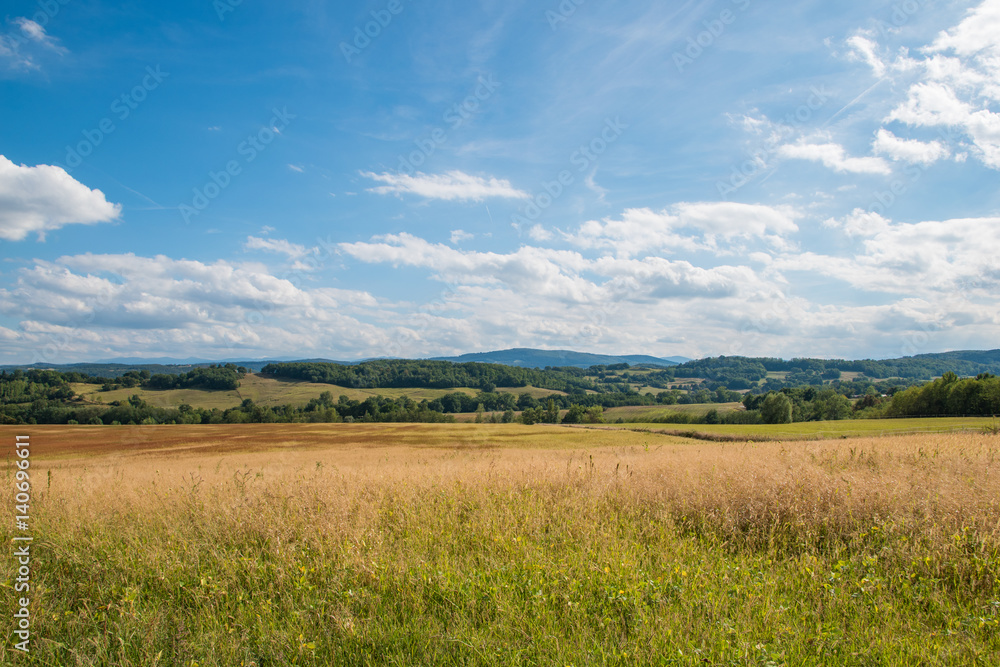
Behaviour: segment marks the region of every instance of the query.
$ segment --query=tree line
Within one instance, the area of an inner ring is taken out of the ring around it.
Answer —
[[[353,365],[345,365],[321,362],[270,363],[261,370],[261,375],[279,378],[287,378],[354,388],[437,388],[470,387],[491,391],[497,387],[523,387],[531,385],[542,388],[571,393],[599,389],[593,381],[564,369],[543,370],[474,362],[459,363],[424,360],[372,360]]]

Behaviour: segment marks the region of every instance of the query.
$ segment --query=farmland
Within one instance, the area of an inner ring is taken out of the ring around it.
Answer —
[[[470,388],[430,389],[396,389],[392,388],[370,389],[359,389],[326,384],[265,377],[255,374],[247,374],[242,378],[238,389],[226,391],[193,389],[178,389],[158,390],[138,388],[125,388],[102,392],[97,386],[78,383],[71,385],[86,401],[109,404],[115,401],[127,401],[130,396],[137,395],[152,406],[167,408],[175,408],[183,404],[209,409],[216,408],[223,409],[239,406],[246,398],[266,407],[290,404],[300,406],[317,397],[324,392],[330,392],[335,398],[344,395],[353,400],[361,400],[378,395],[390,398],[408,397],[417,401],[426,399],[431,400],[452,392],[462,392],[473,396],[477,391]]]
[[[753,424],[747,425],[709,424],[632,423],[624,425],[603,425],[588,428],[615,429],[627,429],[637,431],[655,431],[665,433],[695,433],[732,439],[757,440],[793,440],[894,435],[911,435],[976,431],[997,427],[997,419],[990,417],[883,419],[857,419],[829,421],[800,422],[788,424]],[[683,406],[695,408],[703,406]]]
[[[25,664],[93,665],[564,664],[996,664],[1000,653],[1000,478],[997,473],[1000,438],[978,431],[806,441],[715,443],[635,430],[599,430],[545,425],[258,424],[207,426],[0,426],[3,441],[31,434],[35,553],[33,618],[37,642]],[[10,637],[14,595],[6,595],[3,624]],[[0,575],[10,587],[14,565],[6,558]],[[5,505],[2,526],[9,541],[12,508]],[[9,644],[0,649],[0,663],[12,661]]]

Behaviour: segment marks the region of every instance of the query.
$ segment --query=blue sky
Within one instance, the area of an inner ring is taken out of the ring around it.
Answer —
[[[730,0],[672,3],[378,1],[353,3],[208,1],[156,4],[45,0],[5,3],[0,33],[0,363],[68,362],[130,356],[210,358],[428,356],[524,346],[695,357],[724,354],[877,358],[956,349],[997,348],[1000,223],[1000,0],[860,2]]]

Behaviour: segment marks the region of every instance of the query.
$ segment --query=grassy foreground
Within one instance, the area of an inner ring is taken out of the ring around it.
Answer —
[[[29,427],[33,449],[33,651],[28,657],[12,652],[14,559],[5,555],[2,664],[72,665],[597,664],[853,665],[997,664],[1000,660],[1000,437],[972,433],[753,444],[706,443],[635,432],[492,425],[270,425],[217,427]],[[12,506],[3,507],[3,533],[9,544]],[[16,431],[4,426],[0,438],[10,444]]]

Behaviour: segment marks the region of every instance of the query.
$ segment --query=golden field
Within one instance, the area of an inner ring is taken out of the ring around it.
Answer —
[[[1,427],[0,437],[13,453],[14,434],[31,434],[34,648],[29,658],[0,647],[0,663],[83,665],[569,664],[997,664],[1000,659],[1000,437],[976,432],[753,443],[714,443],[646,432],[517,425],[276,424],[270,425],[113,427],[59,426]],[[5,635],[12,636],[12,594],[5,596]],[[12,537],[13,501],[4,507],[5,538]],[[7,556],[0,576],[10,588],[15,567]]]

